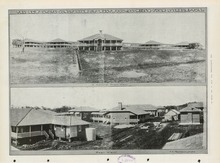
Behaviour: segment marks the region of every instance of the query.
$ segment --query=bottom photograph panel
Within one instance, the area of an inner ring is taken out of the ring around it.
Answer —
[[[9,133],[10,137],[10,155],[61,154],[143,154],[152,154],[156,153],[161,154],[172,153],[176,154],[193,153],[207,153],[207,94],[205,86],[165,86],[155,87],[148,87],[70,87],[48,88],[11,88]]]

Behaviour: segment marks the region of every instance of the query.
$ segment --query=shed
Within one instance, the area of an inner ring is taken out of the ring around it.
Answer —
[[[181,110],[180,111],[180,124],[182,125],[186,124],[184,125],[191,124],[200,124],[201,120],[201,116],[202,112],[201,109],[200,109],[193,107],[188,106],[186,107]]]
[[[55,116],[53,120],[55,136],[59,138],[60,139],[68,139],[70,142],[72,138],[79,138],[85,140],[86,136],[86,128],[88,128],[90,123],[82,120],[76,117],[72,116]]]
[[[164,116],[164,120],[169,121],[174,121],[179,120],[179,116],[180,112],[174,109],[171,109],[171,110],[167,112]]]

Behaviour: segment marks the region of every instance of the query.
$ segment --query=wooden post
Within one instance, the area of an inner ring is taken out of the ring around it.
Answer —
[[[29,126],[29,135],[31,138],[31,126]]]
[[[41,125],[41,136],[43,133],[43,125]]]
[[[31,126],[29,126],[29,135],[30,139],[29,137],[29,142],[33,141],[31,139]]]

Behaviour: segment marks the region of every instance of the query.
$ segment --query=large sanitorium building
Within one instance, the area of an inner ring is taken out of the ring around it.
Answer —
[[[107,34],[102,33],[102,31],[101,29],[99,33],[85,38],[77,41],[81,42],[80,43],[79,46],[79,50],[97,51],[112,51],[121,50],[122,46],[122,42],[123,40],[114,36]]]

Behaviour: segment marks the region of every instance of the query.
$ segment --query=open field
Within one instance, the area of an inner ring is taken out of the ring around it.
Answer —
[[[71,52],[65,49],[52,50],[36,48],[26,48],[24,53],[22,53],[20,48],[11,48],[10,53],[10,75],[12,84],[26,84],[69,83],[171,83],[169,82],[178,83],[189,83],[193,82],[204,83],[206,74],[206,55],[204,50],[133,50],[123,51],[101,52],[95,52],[87,51],[79,52],[79,58],[82,68],[80,72],[77,69],[78,67],[75,60],[75,52]]]
[[[97,131],[97,141],[78,141],[76,140],[72,142],[63,141],[55,140],[45,140],[32,145],[24,145],[16,147],[21,150],[106,150],[110,149],[113,150],[132,149],[130,150],[137,149],[162,149],[168,140],[171,135],[176,132],[182,133],[183,137],[187,137],[201,133],[203,133],[203,126],[201,125],[183,126],[179,126],[178,123],[162,123],[159,127],[154,125],[152,122],[148,122],[139,124],[132,127],[120,129],[113,128],[113,126],[106,125],[97,123],[92,123],[90,127],[95,127]],[[149,126],[147,129],[143,127]]]
[[[75,61],[73,54],[69,53],[68,51],[64,49],[56,50],[47,50],[39,48],[26,48],[24,53],[22,53],[20,48],[13,48],[11,52],[10,59],[10,71],[11,83],[14,84],[36,84],[43,83],[41,84],[48,83],[65,83],[71,81],[69,80],[74,80],[73,76],[79,72],[74,72],[73,64]]]

